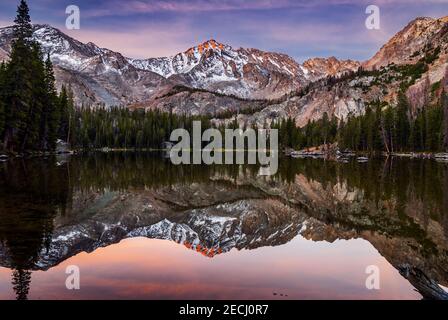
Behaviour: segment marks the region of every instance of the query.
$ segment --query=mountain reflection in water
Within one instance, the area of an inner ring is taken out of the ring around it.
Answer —
[[[360,164],[356,162],[345,164],[320,160],[281,159],[278,174],[272,177],[258,176],[258,168],[254,166],[176,166],[154,153],[96,153],[66,158],[15,160],[0,164],[0,298],[183,298],[252,299],[354,298],[367,299],[392,298],[418,299],[426,295],[416,293],[412,288],[419,285],[401,276],[397,270],[406,266],[420,270],[429,278],[445,287],[448,283],[448,165],[427,160],[382,159]],[[81,290],[75,292],[65,289],[65,266],[79,265],[81,272]],[[377,265],[381,271],[381,290],[367,290],[365,286],[367,265]]]

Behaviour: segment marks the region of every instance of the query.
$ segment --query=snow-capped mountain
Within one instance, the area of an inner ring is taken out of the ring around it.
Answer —
[[[248,49],[242,48],[234,49],[230,46],[218,42],[212,39],[188,50],[171,57],[144,59],[129,59],[130,63],[138,68],[151,71],[168,78],[180,78],[192,87],[205,89],[244,98],[270,99],[279,98],[288,93],[298,89],[310,82],[329,76],[337,76],[348,71],[356,71],[361,63],[351,60],[339,60],[333,57],[327,59],[323,58],[309,59],[302,66],[290,57],[284,54],[263,51],[256,49]]]
[[[175,85],[183,85],[247,99],[270,99],[279,98],[288,93],[297,90],[315,79],[325,76],[325,72],[317,72],[310,67],[302,66],[287,55],[252,49],[234,49],[230,46],[211,40],[170,57],[143,59],[128,58],[117,52],[99,47],[91,42],[85,44],[70,37],[59,30],[48,25],[35,25],[33,37],[42,47],[45,54],[50,54],[55,67],[56,78],[58,85],[69,84],[74,88],[77,104],[95,105],[99,104],[110,105],[131,105],[143,102]],[[13,34],[12,27],[0,28],[0,60],[6,59],[10,51]]]
[[[286,55],[262,51],[255,49],[234,49],[230,46],[218,42],[212,39],[171,57],[146,59],[147,60],[135,59],[128,60],[136,67],[154,72],[166,78],[175,78],[195,88],[200,88],[245,98],[278,98],[287,93],[300,87],[308,82],[307,71],[291,58]]]
[[[127,59],[119,53],[106,49],[100,48],[92,43],[84,44],[66,35],[57,29],[47,25],[35,25],[33,37],[41,46],[44,54],[50,54],[53,63],[57,84],[60,88],[63,84],[71,86],[75,94],[75,99],[78,105],[126,105],[147,99],[153,95],[160,88],[167,84],[166,79],[158,74],[145,70],[139,69],[130,64]],[[12,27],[0,28],[0,48],[9,53],[11,49],[12,34]]]
[[[423,62],[427,70],[406,91],[413,109],[421,108],[431,86],[439,82],[445,84],[448,77],[448,17],[438,19],[428,18],[418,18],[412,21],[383,46],[380,51],[361,65],[365,70],[378,69],[379,73],[372,75],[360,75],[353,73],[338,79],[342,75],[358,70],[361,64],[352,60],[339,60],[333,57],[309,59],[301,65],[287,55],[246,48],[235,49],[213,39],[169,57],[142,59],[128,58],[117,52],[99,47],[93,43],[84,44],[47,25],[34,25],[34,37],[41,45],[45,53],[49,53],[54,63],[56,81],[59,87],[63,84],[70,85],[75,93],[75,99],[78,105],[113,105],[196,114],[238,113],[243,108],[248,107],[253,113],[238,116],[241,124],[256,123],[260,125],[278,118],[293,117],[298,125],[304,125],[310,120],[320,119],[325,112],[343,120],[349,115],[362,114],[370,102],[380,100],[395,106],[398,91],[408,76],[404,70],[388,67],[392,63],[398,66]],[[0,60],[7,59],[11,49],[12,27],[0,28]]]
[[[190,72],[192,69],[200,64],[203,54],[206,54],[207,49],[213,50],[221,56],[225,55],[230,59],[242,63],[241,59],[236,54],[232,54],[233,52],[231,48],[218,43],[213,39],[202,44],[197,47],[191,48],[185,52],[177,54],[171,57],[143,59],[130,59],[130,62],[137,67],[155,72],[167,78],[173,75],[180,74],[184,74]]]

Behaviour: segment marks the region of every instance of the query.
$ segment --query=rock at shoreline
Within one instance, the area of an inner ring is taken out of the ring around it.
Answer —
[[[58,139],[56,143],[56,153],[58,154],[71,153],[70,146],[67,142],[61,141],[63,140]]]

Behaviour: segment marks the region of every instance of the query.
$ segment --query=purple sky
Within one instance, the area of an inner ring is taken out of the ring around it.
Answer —
[[[332,56],[362,60],[368,59],[392,36],[414,18],[421,16],[439,17],[448,15],[448,0],[284,0],[94,0],[29,0],[33,22],[50,24],[84,42],[92,41],[98,45],[120,52],[127,56],[143,58],[171,55],[211,38],[234,47],[251,47],[269,51],[274,51],[288,54],[300,62],[311,57],[325,57]],[[71,4],[78,5],[81,11],[81,29],[73,31],[65,30],[65,8]],[[0,26],[12,25],[18,0],[0,0]],[[381,30],[367,30],[364,23],[367,16],[364,9],[372,3],[381,8]]]

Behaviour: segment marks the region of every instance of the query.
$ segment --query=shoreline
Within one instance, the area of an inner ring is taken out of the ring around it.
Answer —
[[[387,158],[403,158],[414,159],[435,160],[441,162],[448,163],[448,152],[441,152],[437,153],[433,152],[396,152],[392,153],[382,152],[375,152],[371,153],[367,152],[356,152],[348,151],[342,152],[338,151],[334,152],[322,151],[297,151],[289,149],[290,150],[282,150],[279,154],[289,158],[323,159],[333,161],[337,161],[341,162],[351,160],[356,160],[365,162],[370,159]],[[0,162],[5,162],[9,160],[20,158],[25,159],[54,156],[75,155],[89,153],[132,152],[169,152],[171,149],[155,148],[145,148],[141,149],[129,148],[97,148],[93,149],[83,149],[62,151],[46,152],[38,152],[11,153],[0,151]],[[239,152],[244,150],[219,150],[219,152]],[[256,152],[255,150],[245,150],[243,151]]]
[[[285,156],[293,158],[319,158],[329,160],[333,160],[338,161],[343,160],[356,159],[365,161],[371,158],[399,158],[418,159],[437,160],[443,162],[448,162],[448,152],[395,152],[391,153],[385,152],[368,152],[350,151],[346,151],[342,152],[338,150],[336,151],[319,151],[321,150],[309,151],[304,150],[298,151],[293,151],[289,150],[284,152]]]

